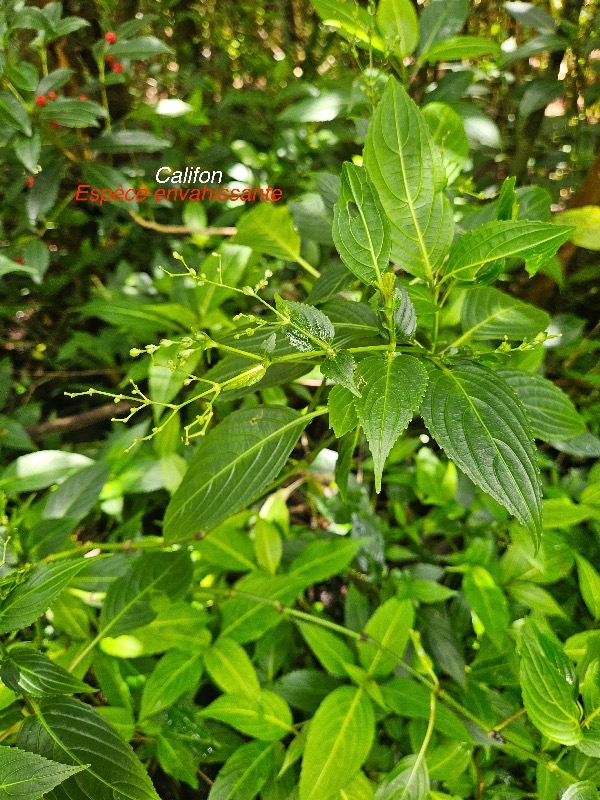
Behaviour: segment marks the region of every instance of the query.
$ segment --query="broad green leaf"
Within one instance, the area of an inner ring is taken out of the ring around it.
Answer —
[[[6,633],[28,627],[45,612],[60,593],[70,582],[87,564],[83,559],[73,561],[65,561],[54,564],[37,564],[25,577],[23,581],[17,585],[0,601],[0,633]]]
[[[534,436],[544,441],[559,441],[575,437],[585,432],[585,423],[568,396],[557,386],[551,381],[537,374],[533,374],[515,370],[502,370],[499,374],[513,389],[523,404],[531,425]]]
[[[376,32],[375,18],[366,10],[353,0],[311,0],[311,4],[314,8],[324,24],[334,28],[351,40],[373,48],[381,52],[385,50],[384,43]]]
[[[600,576],[594,567],[585,559],[578,555],[576,557],[580,589],[581,594],[590,613],[596,621],[600,619]]]
[[[506,337],[511,340],[531,339],[545,330],[550,323],[549,315],[544,311],[515,298],[495,288],[486,286],[467,290],[461,313],[461,324],[464,332],[460,342],[470,339],[480,340],[487,339],[502,339]]]
[[[272,691],[262,689],[257,697],[250,697],[246,694],[237,693],[225,694],[220,696],[200,712],[201,716],[225,723],[248,736],[264,741],[272,741],[279,740],[292,733],[292,715],[288,705],[284,700]]]
[[[51,160],[47,161],[42,160],[42,171],[37,174],[33,187],[29,190],[26,204],[28,221],[33,225],[49,211],[55,205],[64,171],[64,161],[55,155]],[[78,458],[86,458],[80,454]],[[75,457],[79,454],[71,454]]]
[[[277,525],[259,517],[256,522],[254,529],[254,550],[258,564],[269,574],[276,574],[280,562],[283,550],[283,545],[281,535]]]
[[[419,22],[420,28],[419,53],[423,53],[430,49],[435,42],[446,40],[460,33],[467,19],[469,8],[468,0],[431,0],[420,15]]]
[[[50,791],[76,773],[86,769],[86,765],[78,766],[68,766],[62,763],[55,762],[36,754],[23,751],[15,747],[0,746],[0,800],[37,800],[41,795]]]
[[[74,73],[73,69],[61,68],[50,72],[50,73],[42,78],[37,87],[36,94],[39,95],[44,95],[53,90],[56,91],[63,87]]]
[[[123,172],[90,160],[86,161],[82,164],[82,171],[85,182],[94,188],[109,188],[114,191],[121,187],[125,192],[134,188],[132,182]],[[126,206],[127,210],[137,211],[139,206],[137,200],[127,201]],[[124,204],[123,201],[109,200],[108,202],[117,207],[123,208]]]
[[[203,670],[203,659],[201,655],[178,650],[173,650],[162,657],[145,683],[141,701],[140,719],[143,720],[167,708],[177,701],[182,694],[189,692],[195,693]]]
[[[170,48],[157,38],[152,36],[144,36],[131,39],[120,39],[110,47],[110,54],[116,58],[122,58],[132,60],[141,60],[152,57],[157,54],[172,52]]]
[[[598,800],[598,793],[595,782],[589,780],[585,780],[572,784],[568,788],[562,795],[561,800]]]
[[[350,538],[337,537],[330,540],[316,540],[307,545],[303,552],[291,563],[288,575],[290,580],[299,580],[312,579],[312,584],[327,580],[344,572],[357,554],[361,546],[361,542]]]
[[[142,130],[120,130],[109,133],[105,133],[92,141],[89,145],[95,150],[105,153],[124,153],[139,152],[150,153],[163,150],[171,146],[171,142]]]
[[[166,596],[172,600],[179,599],[186,593],[192,578],[192,567],[188,553],[183,550],[173,553],[144,553],[136,559],[126,574],[110,584],[101,613],[98,637],[110,636],[114,637],[150,623],[157,615],[150,601]]]
[[[456,179],[467,162],[469,154],[469,142],[465,130],[464,124],[459,114],[446,104],[439,102],[431,102],[426,104],[421,112],[428,126],[431,136],[440,149],[441,155],[449,185]]]
[[[358,771],[354,776],[340,791],[339,797],[335,800],[374,800],[374,788],[371,782],[362,771]]]
[[[390,236],[390,224],[374,187],[365,168],[344,162],[340,195],[334,207],[333,240],[342,260],[349,270],[364,283],[371,284],[380,283],[382,273],[389,269],[391,241]]]
[[[395,304],[394,318],[396,329],[396,335],[400,341],[408,341],[412,339],[415,333],[417,325],[417,317],[415,307],[409,295],[403,285],[395,288],[394,306]]]
[[[354,395],[349,389],[341,385],[338,385],[333,387],[329,394],[328,401],[329,418],[330,426],[334,431],[338,439],[356,428],[358,421],[358,417],[354,401]]]
[[[570,236],[572,228],[549,223],[511,220],[488,222],[464,234],[452,245],[448,260],[444,267],[444,280],[472,281],[481,276],[486,265],[509,258],[523,259],[529,276],[534,275]]]
[[[0,677],[4,684],[16,692],[22,692],[35,697],[68,695],[73,693],[94,692],[94,688],[79,680],[42,653],[27,645],[17,645],[10,649],[0,668]]]
[[[293,707],[301,710],[309,714],[314,714],[320,704],[331,691],[338,687],[339,680],[321,670],[304,669],[290,671],[283,675],[273,686],[274,690],[281,696]]]
[[[371,702],[362,689],[344,686],[336,689],[323,700],[311,722],[304,752],[300,776],[299,793],[300,800],[323,800],[336,794],[348,782],[348,777],[360,769],[369,754],[375,733],[375,719]]]
[[[231,755],[220,770],[215,781],[210,790],[207,800],[253,800],[275,770],[276,765],[274,745],[268,742],[256,741],[244,744]]]
[[[511,0],[503,3],[504,8],[519,22],[524,26],[532,28],[541,33],[553,33],[557,28],[557,21],[553,18],[551,14],[538,7],[532,3],[521,0]]]
[[[231,413],[200,442],[194,458],[180,485],[167,507],[164,523],[164,536],[170,543],[190,538],[199,531],[214,527],[255,499],[278,474],[309,419],[288,408],[263,406],[241,410]]]
[[[414,623],[414,608],[411,600],[399,600],[392,597],[380,606],[366,624],[365,632],[377,642],[382,645],[384,649],[368,642],[358,644],[359,661],[371,676],[381,677],[390,674],[398,667],[398,659],[404,655],[409,637],[409,632]]]
[[[16,132],[17,131],[22,133],[29,137],[32,135],[32,130],[31,121],[26,109],[14,96],[7,91],[1,89],[0,94],[0,122],[4,127]]]
[[[12,494],[12,493],[36,491],[60,482],[73,473],[85,467],[94,463],[91,459],[84,455],[54,450],[43,450],[27,454],[18,458],[4,470],[0,479],[0,489]]]
[[[388,48],[400,59],[412,54],[416,48],[419,37],[419,27],[417,15],[410,0],[379,0],[376,17],[377,25]]]
[[[99,127],[99,119],[107,117],[107,111],[98,103],[88,100],[81,100],[73,98],[58,98],[43,108],[39,117],[46,122],[51,121],[68,128],[76,128]]]
[[[344,640],[334,633],[315,624],[296,621],[297,626],[310,649],[328,673],[341,677],[347,677],[347,672],[344,666],[348,663],[353,664],[355,660],[352,650]]]
[[[214,682],[224,693],[245,695],[255,699],[260,693],[260,686],[256,672],[246,652],[236,641],[221,636],[205,653],[205,663],[206,671]]]
[[[294,103],[277,116],[279,120],[287,122],[325,122],[334,120],[338,117],[343,107],[347,102],[346,97],[340,92],[330,92],[322,91],[318,96],[309,96]]]
[[[66,479],[49,497],[43,513],[43,519],[78,518],[85,516],[97,500],[104,485],[108,479],[109,472],[108,465],[104,463],[96,463],[84,468]]]
[[[356,372],[357,385],[362,395],[355,402],[359,420],[367,438],[373,456],[376,492],[381,492],[381,479],[386,458],[402,431],[407,427],[422,399],[427,385],[427,372],[420,362],[413,356],[371,356],[364,359],[359,363]]]
[[[24,135],[15,135],[11,143],[16,156],[29,172],[34,172],[38,166],[41,150],[41,141],[39,133],[34,132],[32,136],[28,137]]]
[[[44,702],[35,713],[24,721],[17,738],[17,746],[23,749],[70,766],[91,765],[87,769],[72,776],[54,790],[53,800],[97,800],[107,798],[123,800],[158,800],[158,796],[144,767],[131,748],[107,721],[89,706],[71,698],[63,698]]]
[[[421,684],[412,678],[404,677],[394,677],[382,686],[382,692],[387,704],[395,714],[405,718],[412,719],[428,720],[430,713],[430,692]],[[437,704],[434,728],[448,737],[463,742],[471,742],[472,738],[461,719],[454,712],[442,705]]]
[[[556,217],[557,221],[563,225],[573,226],[574,230],[569,238],[576,246],[592,250],[600,250],[600,206],[586,206],[581,208],[569,209]]]
[[[229,521],[220,525],[213,531],[196,544],[195,548],[207,562],[223,569],[238,572],[246,572],[255,570],[257,566],[255,561],[252,543],[247,535],[243,534],[231,527]]]
[[[260,253],[285,260],[296,261],[300,251],[300,238],[294,227],[294,222],[287,207],[279,206],[269,203],[258,203],[255,207],[243,215],[240,219],[237,226],[237,233],[231,241],[250,247]]]
[[[364,162],[391,225],[391,260],[409,273],[431,282],[433,275],[450,249],[454,228],[452,208],[444,193],[446,174],[439,151],[432,138],[424,118],[406,92],[394,78],[390,78],[381,101],[376,108],[369,127],[364,154]]]
[[[500,648],[505,640],[510,620],[506,599],[501,589],[496,583],[490,573],[483,567],[479,565],[471,565],[463,578],[462,587],[465,598],[471,608],[477,615],[486,632],[495,644]]]
[[[203,652],[210,643],[210,634],[207,627],[211,617],[204,611],[196,608],[184,601],[180,601],[160,610],[155,619],[147,625],[135,629],[133,633],[127,636],[128,640],[135,639],[140,649],[140,655],[148,655],[160,653],[173,649],[184,650],[188,652]],[[112,641],[113,646],[118,645],[120,637],[116,636]],[[109,639],[105,638],[102,643],[103,647]]]
[[[320,368],[322,375],[334,381],[339,385],[344,387],[356,396],[360,396],[356,387],[354,374],[355,364],[352,354],[346,350],[342,350],[332,357],[326,359],[321,363]]]
[[[409,755],[402,758],[390,773],[385,777],[375,793],[375,800],[424,800],[428,797],[430,789],[429,775],[425,758],[414,755]]]
[[[548,104],[565,94],[565,85],[564,81],[553,78],[537,77],[527,83],[518,107],[518,112],[521,117],[526,117],[539,110],[546,108]],[[558,221],[569,225],[574,223],[563,220],[559,216]]]
[[[582,739],[582,732],[579,724],[580,710],[575,698],[576,692],[576,677],[572,666],[565,654],[559,641],[554,636],[542,630],[530,617],[525,623],[521,631],[520,648],[521,663],[520,672],[520,681],[524,704],[529,718],[542,734],[558,743],[571,746],[576,744]]]
[[[511,387],[487,367],[464,361],[450,369],[444,368],[432,373],[421,411],[423,418],[433,437],[455,463],[477,485],[489,494],[519,519],[539,545],[541,534],[541,490],[534,444],[525,411]]]
[[[431,64],[441,61],[459,61],[465,59],[474,59],[486,55],[499,55],[501,51],[499,45],[487,38],[471,36],[455,36],[435,43],[426,51],[421,53],[419,61]]]
[[[322,311],[315,307],[304,303],[283,300],[280,296],[276,294],[276,302],[278,311],[290,320],[290,324],[285,326],[284,331],[291,345],[297,350],[304,352],[317,350],[330,344],[335,334],[334,327],[331,321]]]

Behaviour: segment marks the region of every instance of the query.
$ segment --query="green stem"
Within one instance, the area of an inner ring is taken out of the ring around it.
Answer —
[[[320,272],[313,267],[310,263],[305,260],[302,256],[298,255],[295,260],[302,267],[310,274],[316,278],[320,278]]]

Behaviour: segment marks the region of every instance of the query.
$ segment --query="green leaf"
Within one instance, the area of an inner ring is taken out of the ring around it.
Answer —
[[[143,60],[158,54],[172,52],[170,48],[157,38],[152,36],[143,36],[128,40],[122,38],[114,44],[110,46],[109,51],[112,56],[116,58],[122,58],[132,60]]]
[[[207,628],[210,618],[206,612],[195,607],[184,601],[180,601],[160,610],[154,620],[145,626],[136,628],[133,634],[127,639],[135,638],[141,647],[141,655],[156,654],[172,649],[200,652],[204,651],[210,642],[210,634]],[[111,642],[119,642],[118,637]],[[109,640],[103,639],[103,645]]]
[[[30,117],[25,108],[12,94],[4,90],[0,90],[0,122],[4,126],[12,131],[17,131],[22,133],[29,137],[32,136],[32,129]]]
[[[494,643],[500,648],[505,640],[510,621],[507,603],[504,594],[491,575],[484,567],[477,565],[471,565],[463,578],[462,587],[465,598],[470,607],[477,615],[486,632]]]
[[[98,103],[88,100],[82,100],[70,98],[59,98],[44,107],[40,113],[40,118],[45,121],[52,121],[60,125],[71,128],[99,127],[98,119],[107,117],[107,111]]]
[[[354,776],[340,791],[339,800],[374,800],[374,789],[372,784],[362,771],[358,771]]]
[[[28,192],[26,207],[29,222],[33,225],[49,211],[54,205],[56,201],[64,168],[63,162],[60,159],[56,158],[48,163],[43,163],[43,168],[41,172],[36,175],[34,186]]]
[[[469,339],[481,340],[488,339],[502,339],[506,336],[510,340],[532,339],[539,333],[544,331],[550,323],[550,317],[545,311],[523,302],[495,288],[485,286],[467,290],[461,313],[461,324],[464,332],[461,341]]]
[[[419,21],[420,28],[419,53],[427,52],[435,42],[446,40],[460,33],[467,19],[469,8],[468,0],[431,0],[421,13]]]
[[[311,0],[312,5],[324,24],[335,28],[352,41],[356,41],[381,52],[385,50],[384,43],[375,31],[375,20],[366,9],[362,8],[353,0]]]
[[[143,720],[166,709],[178,700],[184,693],[196,691],[203,669],[203,659],[201,655],[180,650],[173,650],[162,657],[144,685],[141,702],[140,719]]]
[[[404,677],[394,677],[382,686],[382,693],[387,704],[395,714],[410,719],[428,720],[430,713],[430,692],[421,684],[412,678]],[[462,742],[471,742],[472,738],[468,732],[463,722],[454,712],[439,703],[436,709],[434,729],[452,739]]]
[[[277,525],[262,518],[258,518],[254,528],[254,549],[258,564],[267,572],[272,575],[276,573],[280,562],[283,550],[282,538]]]
[[[332,342],[335,332],[334,327],[330,319],[316,307],[303,303],[284,300],[277,294],[275,298],[278,311],[289,319],[290,323],[284,327],[284,331],[291,345],[297,350],[304,352],[317,350]]]
[[[258,203],[254,208],[244,214],[240,219],[237,225],[237,234],[230,241],[247,246],[262,254],[290,261],[296,261],[300,252],[300,238],[294,227],[294,222],[287,207],[266,203]]]
[[[76,773],[86,769],[86,766],[67,766],[32,753],[26,752],[14,747],[0,746],[0,800],[37,800],[41,795],[50,791]]]
[[[371,702],[362,689],[345,686],[336,689],[323,700],[311,722],[306,742],[300,775],[299,800],[323,800],[332,796],[345,786],[349,777],[359,770],[366,760],[372,745],[375,733],[375,718]]]
[[[580,556],[576,555],[579,583],[581,594],[590,613],[596,621],[600,619],[600,576],[593,566],[587,560]]]
[[[192,567],[188,553],[182,550],[174,553],[145,553],[137,557],[127,573],[110,584],[100,617],[99,637],[110,636],[114,637],[150,623],[156,616],[150,601],[155,598],[167,596],[172,600],[178,599],[185,595],[192,578]]]
[[[572,784],[567,789],[562,795],[561,800],[598,800],[598,793],[595,782],[589,780],[585,780]]]
[[[446,183],[446,173],[438,149],[432,139],[424,118],[406,92],[394,78],[390,78],[380,102],[376,108],[368,130],[364,154],[364,162],[391,225],[391,260],[406,271],[429,282],[450,248],[454,228],[452,208],[443,191]]]
[[[214,682],[224,693],[245,695],[251,698],[257,698],[260,693],[260,686],[256,672],[245,650],[234,640],[221,636],[205,653],[205,663],[206,671]]]
[[[424,107],[421,112],[428,126],[431,135],[440,150],[449,185],[456,179],[467,162],[469,154],[469,143],[463,121],[459,114],[446,104],[439,102],[429,102]]]
[[[415,755],[409,755],[402,758],[390,773],[385,777],[375,793],[375,800],[424,800],[428,797],[430,789],[429,776],[425,759]]]
[[[421,362],[411,356],[370,356],[359,363],[356,372],[357,384],[361,393],[360,398],[355,401],[359,420],[363,428],[373,455],[376,491],[381,492],[381,479],[386,458],[399,436],[412,419],[413,413],[421,403],[427,384],[427,373]]]
[[[124,153],[139,152],[150,153],[163,150],[171,146],[171,142],[142,130],[122,130],[104,134],[90,142],[90,146],[95,150],[106,153]]]
[[[207,718],[217,720],[229,725],[244,734],[262,741],[271,741],[280,740],[292,732],[292,714],[286,702],[274,692],[262,689],[257,697],[250,697],[246,694],[236,693],[222,695],[201,711],[200,715]]]
[[[49,91],[56,91],[63,87],[74,73],[74,70],[66,68],[61,68],[50,72],[48,75],[43,77],[39,83],[36,90],[36,95],[45,95],[49,93]]]
[[[87,566],[83,558],[76,561],[66,561],[55,564],[37,564],[26,576],[22,583],[18,584],[0,603],[0,634],[28,627],[45,612],[60,593],[70,582],[74,576]]]
[[[340,194],[334,207],[333,238],[336,247],[344,263],[353,274],[366,284],[379,283],[383,272],[389,268],[391,242],[390,235],[390,225],[375,189],[365,169],[345,162],[342,169],[342,178]]]
[[[29,172],[36,171],[39,161],[41,150],[41,140],[39,134],[36,132],[30,137],[18,134],[13,137],[12,144],[15,154],[20,161]]]
[[[556,220],[563,225],[572,226],[574,229],[569,238],[576,246],[596,251],[600,249],[600,206],[587,206],[578,208],[569,209],[556,216]]]
[[[557,386],[551,381],[537,374],[533,374],[515,370],[502,370],[499,374],[513,389],[523,404],[531,425],[534,436],[544,441],[559,441],[573,438],[585,432],[585,423],[568,396]]]
[[[521,663],[520,672],[520,681],[524,704],[529,718],[538,730],[553,741],[570,746],[577,744],[583,738],[579,723],[581,711],[575,699],[576,689],[576,679],[573,668],[565,654],[559,641],[548,632],[543,631],[530,617],[524,624],[521,631],[520,648]]]
[[[499,55],[501,51],[499,45],[487,38],[471,36],[454,36],[434,44],[426,51],[421,53],[420,61],[426,63],[433,64],[439,61],[459,61],[465,59],[475,59],[485,55]]]
[[[4,684],[16,692],[22,692],[35,697],[68,695],[73,693],[90,692],[96,691],[90,686],[79,680],[45,655],[26,645],[18,645],[10,648],[8,657],[3,661],[0,670],[0,676]]]
[[[345,663],[353,664],[355,660],[353,652],[346,642],[334,633],[315,624],[296,621],[297,626],[310,649],[327,672],[333,675],[346,678],[347,674]]]
[[[113,727],[89,706],[71,698],[62,698],[45,702],[23,724],[17,738],[17,746],[23,749],[71,766],[91,765],[87,770],[75,774],[54,790],[53,800],[97,800],[101,798],[118,798],[122,800],[158,800],[158,796],[145,769],[130,746],[122,738]]]
[[[518,258],[524,260],[528,274],[532,277],[570,236],[572,229],[550,223],[511,220],[488,222],[464,234],[452,245],[447,263],[444,267],[444,280],[455,279],[462,281],[472,281],[480,276],[485,266],[491,263],[508,258]]]
[[[355,429],[358,423],[358,417],[355,406],[353,393],[347,388],[341,385],[338,385],[333,387],[329,394],[328,401],[328,405],[330,426],[334,431],[337,438],[340,438],[349,432]]]
[[[379,677],[387,675],[394,671],[398,666],[398,658],[402,658],[408,644],[409,632],[414,623],[414,608],[411,600],[399,600],[393,597],[380,606],[366,624],[365,632],[386,649],[384,650],[368,642],[358,643],[359,662],[373,676]]]
[[[288,408],[264,406],[240,410],[232,413],[203,439],[190,466],[167,508],[164,523],[164,535],[168,542],[181,541],[191,537],[200,530],[212,528],[256,498],[277,475],[285,462],[309,419]]]
[[[380,0],[377,9],[377,25],[385,41],[387,47],[393,52],[395,56],[401,59],[412,54],[416,48],[419,37],[419,27],[417,15],[410,0]]]
[[[557,28],[557,21],[553,18],[551,14],[538,7],[532,3],[521,0],[512,0],[503,3],[504,8],[519,22],[524,26],[532,28],[541,33],[553,33]]]
[[[526,117],[538,110],[545,109],[549,103],[565,94],[565,85],[564,81],[551,78],[542,78],[535,78],[528,83],[519,103],[518,112],[521,117]],[[573,224],[558,217],[564,224]]]
[[[394,306],[395,304],[394,319],[396,327],[396,335],[400,341],[409,341],[413,338],[416,331],[417,323],[416,309],[409,295],[404,286],[395,287]]]
[[[355,363],[351,354],[346,350],[342,350],[332,357],[325,359],[320,366],[320,370],[323,376],[332,380],[349,391],[356,396],[361,396],[356,387],[354,375]]]
[[[133,187],[132,183],[123,172],[97,163],[93,161],[85,161],[82,166],[82,171],[85,181],[93,188],[109,188],[115,191],[120,187],[126,192]],[[137,199],[132,201],[127,201],[126,206],[127,210],[137,211],[138,207]],[[111,204],[122,209],[125,205],[122,201],[108,200]]]
[[[450,370],[445,368],[432,374],[421,410],[423,418],[433,437],[455,463],[478,486],[489,494],[519,519],[539,545],[541,534],[541,487],[536,461],[536,453],[525,411],[512,388],[495,373],[486,367],[465,361],[458,364]]]
[[[66,479],[49,497],[43,512],[43,519],[80,518],[86,515],[95,503],[104,485],[108,479],[109,470],[105,463],[96,463],[84,468]]]
[[[296,580],[300,579],[305,580],[311,579],[312,584],[327,580],[344,572],[353,560],[361,547],[361,542],[350,538],[337,537],[331,540],[318,540],[311,542],[297,558],[291,563],[288,575],[289,579]]]
[[[215,781],[210,790],[207,800],[253,800],[275,770],[276,764],[274,747],[271,743],[259,741],[247,743],[238,748],[229,758],[220,770]]]

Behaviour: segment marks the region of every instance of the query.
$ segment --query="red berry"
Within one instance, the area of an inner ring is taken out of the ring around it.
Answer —
[[[108,64],[112,64],[115,62],[115,58],[114,57],[109,55],[105,55],[105,60]]]
[[[115,63],[112,67],[112,71],[118,73],[124,72],[123,71],[123,65],[119,63]]]
[[[112,44],[116,42],[117,38],[116,34],[114,32],[110,31],[105,34],[105,40],[110,44]]]
[[[34,177],[31,175],[29,175],[26,179],[26,184],[28,188],[30,188],[34,185],[35,181]]]
[[[21,265],[25,263],[24,260],[24,258],[20,257],[18,257],[14,259],[14,262]]]
[[[50,91],[48,94],[48,99],[53,101],[56,100],[57,96],[57,93],[53,91]]]
[[[35,102],[38,106],[45,106],[47,103],[47,99],[45,95],[41,95],[36,97]]]
[[[84,94],[80,94],[79,97],[80,100],[85,101],[83,100],[88,100],[88,96]]]
[[[49,126],[54,129],[58,129],[61,127],[60,124],[55,121],[51,120],[50,122],[49,120]]]

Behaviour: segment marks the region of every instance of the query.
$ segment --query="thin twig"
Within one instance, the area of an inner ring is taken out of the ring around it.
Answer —
[[[183,225],[166,225],[145,219],[134,212],[130,211],[130,215],[135,222],[145,228],[162,233],[173,234],[191,234],[211,236],[231,236],[237,234],[237,228],[233,227],[217,227],[199,228]]]

